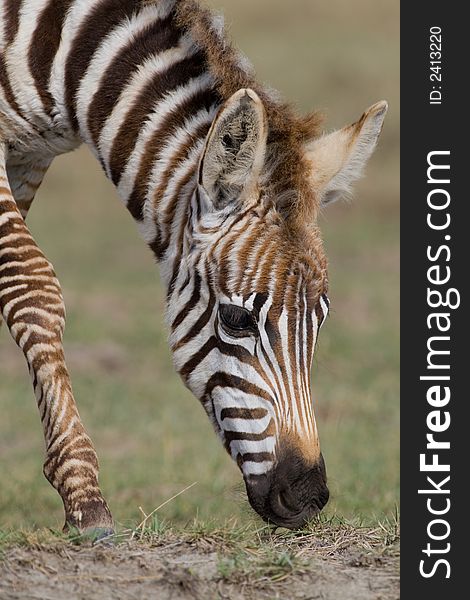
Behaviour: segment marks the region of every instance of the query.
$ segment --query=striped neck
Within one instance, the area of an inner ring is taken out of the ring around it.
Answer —
[[[66,71],[65,99],[69,104],[72,126],[97,157],[138,225],[142,235],[162,264],[164,279],[169,286],[184,253],[184,233],[188,218],[190,201],[196,185],[196,174],[205,139],[222,99],[216,90],[215,79],[208,70],[206,54],[193,40],[190,34],[178,27],[171,2],[164,1],[144,6],[137,12],[129,2],[107,15],[106,28],[98,38],[95,29],[107,2],[103,2],[85,18],[77,16],[80,21],[79,33],[67,61],[70,66]]]

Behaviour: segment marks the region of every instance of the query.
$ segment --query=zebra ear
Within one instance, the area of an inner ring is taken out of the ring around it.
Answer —
[[[216,210],[220,210],[231,204],[239,202],[254,189],[264,162],[267,138],[267,121],[264,106],[257,94],[252,89],[241,89],[228,100],[216,117],[208,134],[199,169],[199,181]]]
[[[356,123],[315,140],[307,146],[307,158],[311,161],[312,171],[311,179],[315,190],[320,196],[323,206],[348,195],[351,191],[351,184],[361,176],[363,170],[377,143],[388,107],[386,101],[381,101],[369,108]]]

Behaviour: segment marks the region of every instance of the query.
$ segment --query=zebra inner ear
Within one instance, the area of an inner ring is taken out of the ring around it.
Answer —
[[[307,157],[310,161],[312,166],[311,183],[321,199],[322,205],[326,205],[340,198],[350,194],[352,184],[359,178],[377,143],[388,107],[387,102],[381,101],[369,108],[356,123],[315,140],[307,146]]]
[[[242,202],[242,198],[254,189],[263,165],[266,150],[267,132],[267,123],[265,109],[258,95],[250,89],[242,89],[235,93],[225,104],[215,119],[209,132],[200,165],[199,176],[199,183],[205,190],[216,210],[221,210],[231,204]]]

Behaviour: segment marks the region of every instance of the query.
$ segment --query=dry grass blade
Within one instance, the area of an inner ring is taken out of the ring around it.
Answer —
[[[131,540],[135,537],[136,533],[140,531],[140,539],[142,540],[148,520],[159,510],[184,493],[195,486],[198,482],[193,482],[193,483],[177,493],[165,501],[155,508],[152,512],[147,515],[140,506],[139,509],[144,515],[144,519],[143,519],[132,533]]]

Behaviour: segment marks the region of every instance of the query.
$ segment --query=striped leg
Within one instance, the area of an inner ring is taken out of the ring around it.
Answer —
[[[45,174],[52,160],[48,159],[36,159],[33,161],[26,161],[7,166],[7,172],[12,194],[23,217],[25,220],[37,190],[41,184]],[[1,312],[0,314],[0,330],[3,322]]]
[[[52,267],[34,241],[14,200],[8,179],[3,149],[0,145],[0,311],[14,339],[25,355],[32,378],[44,431],[46,446],[45,476],[61,496],[65,507],[66,527],[74,526],[83,531],[94,529],[112,529],[112,517],[98,485],[98,463],[95,450],[81,422],[75,403],[63,353],[62,338],[65,321],[65,310],[60,286]]]

